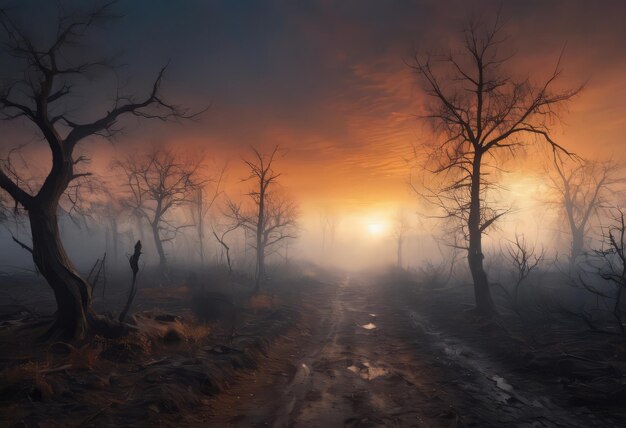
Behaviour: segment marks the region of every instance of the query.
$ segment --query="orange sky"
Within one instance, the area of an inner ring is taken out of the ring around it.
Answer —
[[[105,143],[80,147],[93,156],[95,170],[107,165],[111,156],[154,142],[163,143],[196,157],[201,152],[217,166],[229,161],[229,190],[235,194],[246,190],[237,183],[244,174],[239,160],[251,144],[265,151],[279,144],[288,153],[275,164],[283,173],[282,186],[299,201],[303,211],[314,217],[323,209],[363,212],[415,203],[415,199],[407,187],[414,149],[433,139],[426,124],[417,119],[425,99],[406,63],[414,47],[420,52],[457,45],[462,27],[472,13],[490,21],[501,2],[429,1],[402,2],[350,1],[289,2],[277,1],[255,3],[223,2],[186,2],[182,4],[142,1],[120,4],[124,19],[95,35],[96,44],[106,52],[120,52],[131,89],[141,90],[166,59],[172,59],[165,86],[168,97],[193,107],[212,106],[198,123],[132,125],[113,149]],[[538,79],[550,73],[561,50],[565,45],[563,86],[586,84],[584,91],[572,102],[553,132],[558,141],[585,156],[624,158],[626,122],[626,25],[626,4],[619,1],[538,1],[501,3],[510,38],[510,51],[517,54],[509,65],[516,76]],[[26,127],[3,123],[2,148],[11,147],[17,140],[32,140]],[[88,113],[106,105],[107,93],[89,101]],[[46,21],[46,2],[42,2],[41,15],[32,21]],[[512,166],[513,174],[526,174]],[[533,164],[532,155],[523,164]]]

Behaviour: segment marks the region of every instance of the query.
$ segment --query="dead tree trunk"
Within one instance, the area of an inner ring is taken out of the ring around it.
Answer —
[[[487,274],[484,269],[483,262],[484,256],[482,251],[481,208],[481,156],[477,153],[474,157],[470,193],[470,207],[468,219],[468,231],[469,235],[468,250],[468,263],[474,284],[475,297],[476,303],[476,312],[481,315],[486,316],[492,316],[495,312],[495,308],[490,291]]]
[[[403,239],[404,238],[400,237],[397,240],[397,266],[400,268],[404,267],[403,266],[402,254],[403,246]]]
[[[114,265],[117,263],[118,259],[119,239],[119,235],[117,219],[114,215],[110,220],[111,224],[111,228],[112,240]]]
[[[265,226],[265,220],[266,210],[265,206],[266,202],[265,198],[266,198],[267,183],[265,182],[264,173],[261,177],[259,189],[258,211],[256,227],[256,258],[255,281],[255,285],[254,292],[257,293],[260,289],[261,284],[264,280],[265,274],[265,242],[264,238]]]
[[[158,225],[158,221],[152,224],[151,228],[158,256],[159,256],[159,267],[162,272],[166,269],[166,257],[162,242]]]
[[[89,319],[91,315],[91,287],[77,272],[67,255],[60,238],[57,215],[59,199],[72,174],[71,162],[64,161],[60,158],[55,158],[53,169],[37,197],[33,198],[31,204],[26,205],[29,217],[33,244],[32,251],[33,259],[36,266],[53,290],[57,305],[56,319],[51,327],[44,335],[44,339],[66,339],[83,337],[87,329]]]
[[[265,281],[265,249],[263,244],[261,240],[261,244],[257,248],[257,249],[255,284],[254,292],[257,293],[260,291],[261,284]]]
[[[137,241],[134,248],[134,253],[129,259],[129,263],[131,268],[132,274],[132,278],[131,287],[128,294],[127,301],[124,308],[120,314],[119,318],[119,322],[122,323],[124,322],[130,310],[135,297],[137,291],[136,282],[137,275],[139,271],[139,259],[142,253],[141,252],[142,246],[141,241]]]
[[[570,259],[573,266],[576,262],[577,258],[583,253],[584,247],[584,232],[582,229],[573,227],[572,230],[572,237],[571,252]]]

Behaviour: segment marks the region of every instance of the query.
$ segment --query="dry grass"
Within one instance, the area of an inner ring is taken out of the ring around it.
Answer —
[[[194,343],[199,342],[206,338],[210,335],[211,331],[210,327],[204,324],[192,323],[187,323],[181,324],[181,328],[183,337],[189,342]]]
[[[29,362],[27,363],[18,365],[5,369],[0,375],[0,390],[3,394],[10,393],[15,394],[19,391],[27,390],[30,395],[39,395],[30,399],[42,400],[46,400],[54,395],[54,391],[52,387],[45,379],[45,373],[50,370],[48,364],[43,364],[36,362]]]
[[[187,299],[190,297],[191,291],[190,287],[185,285],[185,286],[174,287],[160,288],[140,288],[138,293],[141,298],[149,300],[158,301],[166,299]]]
[[[73,368],[77,369],[92,370],[102,350],[102,346],[98,343],[94,345],[88,343],[78,348],[70,345],[70,352],[68,356],[68,362]]]
[[[274,307],[277,305],[277,301],[276,297],[271,295],[265,294],[256,294],[249,299],[248,306],[251,309],[269,309]]]

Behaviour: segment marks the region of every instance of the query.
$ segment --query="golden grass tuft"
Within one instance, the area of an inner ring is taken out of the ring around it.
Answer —
[[[249,309],[268,309],[276,306],[277,302],[275,297],[267,294],[256,294],[251,297],[248,303]]]
[[[210,335],[211,331],[210,327],[208,325],[195,323],[182,323],[181,328],[183,336],[187,339],[187,341],[192,343],[199,342],[203,339]]]

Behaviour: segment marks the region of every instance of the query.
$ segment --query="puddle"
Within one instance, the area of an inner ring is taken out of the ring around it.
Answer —
[[[361,326],[361,327],[367,330],[377,329],[376,325],[370,322],[370,323]]]
[[[305,382],[311,375],[311,369],[304,363],[300,363],[302,364],[298,367],[295,375],[291,382],[292,385]]]
[[[388,370],[387,370],[383,368],[370,367],[368,370],[369,380],[372,380],[376,378],[384,376],[388,374]]]
[[[451,356],[456,356],[458,355],[458,351],[455,348],[451,347],[450,347],[444,344],[443,346],[443,350],[446,355]]]
[[[503,378],[497,375],[492,375],[492,380],[496,382],[496,385],[498,388],[507,392],[513,392],[513,387]]]
[[[371,381],[372,380],[384,376],[388,374],[388,370],[384,368],[372,366],[369,362],[364,362],[359,367],[353,364],[347,367],[348,370],[360,376],[362,379]]]
[[[371,313],[369,315],[370,317],[374,317],[374,318],[378,315]]]

